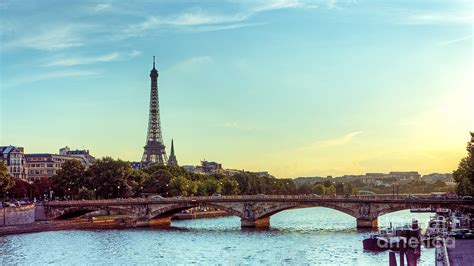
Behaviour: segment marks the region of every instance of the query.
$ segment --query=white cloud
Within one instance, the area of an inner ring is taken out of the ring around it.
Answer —
[[[201,11],[200,11],[190,13],[190,12],[167,17],[149,17],[144,21],[138,24],[131,25],[125,29],[124,33],[127,35],[138,35],[148,30],[156,29],[161,26],[189,27],[207,25],[219,25],[220,29],[230,29],[245,26],[243,25],[232,24],[246,20],[248,15],[244,14],[222,15],[214,15]]]
[[[95,76],[100,73],[94,70],[69,70],[67,71],[61,71],[51,72],[36,74],[25,76],[14,78],[12,81],[4,83],[5,87],[13,87],[25,84],[37,82],[41,81],[57,79],[66,78],[77,78],[91,76]]]
[[[93,11],[96,12],[100,12],[111,8],[111,5],[107,3],[100,3],[102,4],[97,4],[97,5],[93,7]]]
[[[446,46],[457,43],[467,41],[472,39],[472,35],[467,35],[469,36],[460,37],[462,38],[457,38],[445,41],[439,42],[438,45],[442,46]]]
[[[162,20],[162,23],[171,25],[180,26],[191,26],[213,24],[218,24],[236,22],[245,20],[248,16],[244,14],[224,15],[211,15],[201,11],[193,13],[187,13],[181,14],[177,16],[165,19]]]
[[[309,9],[310,8],[317,8],[314,2],[294,0],[274,0],[272,1],[263,1],[246,5],[244,9],[239,12],[228,14],[212,14],[199,9],[189,12],[163,17],[153,16],[146,18],[143,22],[131,25],[126,28],[123,33],[127,37],[139,35],[149,30],[157,29],[162,26],[169,26],[190,28],[194,28],[194,31],[211,31],[235,29],[237,28],[261,25],[265,23],[243,23],[259,13],[282,9],[301,8]]]
[[[135,50],[134,50],[127,55],[131,57],[131,58],[141,55],[141,51]]]
[[[331,9],[337,8],[337,0],[330,0],[327,2],[327,6],[330,10]]]
[[[109,62],[128,59],[133,58],[141,54],[141,52],[136,50],[131,51],[133,52],[127,53],[121,53],[115,52],[102,55],[95,56],[89,57],[64,57],[47,62],[43,66],[49,67],[56,66],[72,66],[90,64],[98,63]]]
[[[342,145],[350,143],[356,136],[362,133],[362,131],[356,131],[347,134],[343,136],[330,139],[323,140],[319,140],[314,142],[308,146],[301,148],[304,150],[312,150]]]
[[[211,56],[197,56],[196,57],[192,57],[176,64],[167,70],[168,71],[188,71],[195,68],[195,67],[200,65],[203,64],[211,63],[213,61]]]
[[[402,19],[402,24],[434,24],[455,23],[461,24],[468,23],[472,23],[474,18],[473,14],[467,13],[416,13],[418,14],[413,14],[406,16]]]
[[[264,25],[267,23],[233,23],[235,24],[221,25],[207,25],[201,26],[191,29],[190,30],[190,31],[195,32],[204,32],[217,31],[235,29],[239,28],[252,27],[257,26]]]
[[[251,10],[254,12],[261,12],[274,10],[283,9],[294,8],[313,7],[313,8],[318,6],[314,5],[309,5],[306,3],[301,1],[295,0],[276,0],[272,1],[265,1],[261,3],[257,3]]]
[[[39,32],[28,32],[28,34],[19,38],[6,43],[4,47],[17,48],[25,48],[41,50],[49,50],[49,51],[81,46],[84,44],[80,33],[88,27],[80,25],[65,25],[58,27],[45,29],[47,28],[40,29]]]

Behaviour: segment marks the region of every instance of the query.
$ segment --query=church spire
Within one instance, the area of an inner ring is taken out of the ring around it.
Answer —
[[[168,166],[178,166],[178,163],[175,155],[174,146],[174,140],[172,140],[171,147],[170,155],[169,158],[168,162]]]

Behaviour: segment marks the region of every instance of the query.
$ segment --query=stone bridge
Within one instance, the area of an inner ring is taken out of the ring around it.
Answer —
[[[242,227],[269,227],[271,215],[282,211],[295,208],[318,207],[325,207],[340,211],[356,218],[357,228],[374,228],[378,226],[377,221],[379,216],[388,213],[411,208],[447,208],[474,212],[474,201],[455,199],[441,199],[401,196],[384,195],[339,197],[321,197],[305,195],[301,196],[276,195],[268,196],[258,195],[256,196],[236,196],[169,198],[157,199],[128,199],[73,201],[51,201],[44,204],[45,214],[48,219],[65,219],[80,216],[90,212],[99,211],[112,211],[129,216],[139,223],[151,226],[169,226],[171,222],[171,216],[184,210],[197,207],[211,207],[225,211],[232,215],[240,217]]]

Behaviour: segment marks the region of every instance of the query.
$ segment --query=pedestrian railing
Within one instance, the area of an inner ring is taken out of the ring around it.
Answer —
[[[416,198],[410,195],[320,195],[322,196],[314,195],[237,195],[233,196],[201,196],[181,197],[149,198],[110,199],[90,200],[77,200],[53,201],[45,202],[45,206],[83,205],[128,204],[140,204],[166,202],[187,202],[191,203],[199,201],[247,201],[251,200],[256,201],[311,201],[311,202],[318,201],[334,201],[338,202],[353,201],[365,201],[369,202],[386,201],[396,201],[417,203],[415,202],[426,203],[432,202],[441,203],[466,203],[474,204],[472,201],[466,201],[458,199],[437,199],[426,197],[417,196]]]

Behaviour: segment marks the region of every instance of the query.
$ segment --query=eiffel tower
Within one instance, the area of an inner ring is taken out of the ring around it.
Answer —
[[[167,157],[165,147],[163,143],[162,133],[161,129],[160,120],[159,104],[158,89],[158,72],[155,67],[155,58],[153,55],[153,68],[150,73],[151,85],[149,115],[148,133],[147,134],[146,144],[144,147],[144,151],[141,163],[143,167],[151,165],[165,165],[167,161]]]

